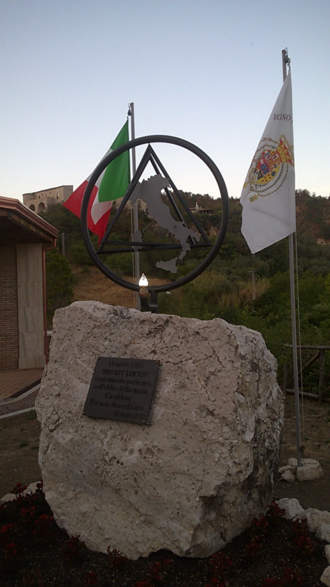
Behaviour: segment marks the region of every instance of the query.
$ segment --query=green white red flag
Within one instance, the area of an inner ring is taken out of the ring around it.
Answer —
[[[296,231],[295,198],[295,178],[293,144],[292,91],[291,84],[291,72],[289,71],[278,97],[252,161],[243,188],[240,200],[243,208],[242,217],[242,233],[252,253],[255,253],[281,240]]]
[[[130,179],[129,150],[128,150],[111,162],[103,171],[97,180],[93,188],[91,196],[89,200],[87,214],[87,223],[90,231],[99,236],[100,241],[103,237],[107,226],[109,216],[113,201],[124,196],[127,190]],[[80,218],[82,201],[91,174],[70,196],[63,205]],[[128,120],[127,120],[103,158],[120,146],[129,141],[128,128]]]

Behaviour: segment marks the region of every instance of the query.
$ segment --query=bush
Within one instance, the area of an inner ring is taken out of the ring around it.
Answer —
[[[50,326],[54,313],[56,309],[69,305],[73,299],[73,292],[71,287],[72,281],[71,269],[67,260],[62,256],[57,248],[55,248],[46,253],[46,280],[47,302],[47,321]]]

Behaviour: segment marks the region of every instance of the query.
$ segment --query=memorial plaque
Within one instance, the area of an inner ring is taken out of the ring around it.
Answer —
[[[131,359],[100,357],[97,361],[88,393],[84,408],[84,415],[91,417],[123,421],[143,425],[147,423],[159,367],[159,363],[153,360]]]

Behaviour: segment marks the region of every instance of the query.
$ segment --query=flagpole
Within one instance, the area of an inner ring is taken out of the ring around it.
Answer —
[[[294,260],[294,233],[289,235],[289,258],[290,280],[291,313],[292,335],[293,363],[294,386],[295,400],[296,439],[297,447],[297,458],[298,466],[301,467],[301,443],[300,424],[299,401],[299,391],[298,368],[297,336],[296,319],[295,279]],[[282,53],[283,81],[285,81],[287,74],[287,66],[290,62],[287,49],[283,49]]]
[[[131,124],[131,140],[135,140],[135,128],[134,107],[134,103],[130,103],[129,106],[128,115],[130,116]],[[140,264],[139,251],[135,249],[134,253],[134,257],[135,275],[137,284],[139,283],[140,277]],[[133,205],[133,228],[135,234],[138,230],[138,200],[136,200]],[[134,147],[132,150],[132,177],[134,177],[136,170],[136,151]],[[137,301],[137,309],[141,311],[141,301],[138,293],[136,297]]]

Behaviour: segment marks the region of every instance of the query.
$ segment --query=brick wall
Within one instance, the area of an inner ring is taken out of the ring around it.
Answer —
[[[9,369],[11,370],[18,369],[19,351],[18,320],[17,287],[16,245],[1,245],[0,248],[0,370]]]

